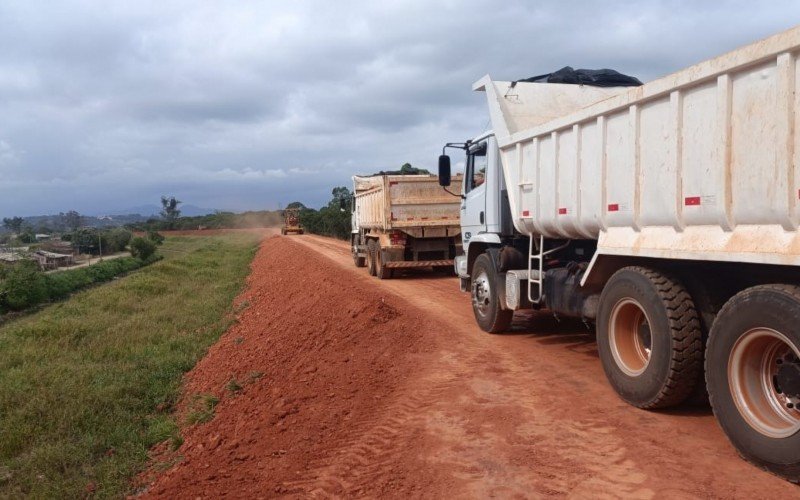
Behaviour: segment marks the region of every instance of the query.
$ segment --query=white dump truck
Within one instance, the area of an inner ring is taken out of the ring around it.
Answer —
[[[395,269],[432,267],[452,273],[454,257],[461,252],[459,216],[459,202],[440,188],[435,175],[374,175],[353,177],[354,191],[351,244],[354,262],[357,267],[367,267],[369,274],[384,279],[391,278]],[[461,176],[452,179],[460,188]]]
[[[653,409],[675,405],[706,388],[717,420],[739,452],[755,464],[796,482],[800,479],[800,160],[800,63],[800,28],[796,28],[635,88],[603,88],[581,85],[495,81],[487,75],[472,86],[486,95],[493,131],[456,146],[466,150],[466,168],[461,195],[461,222],[464,252],[454,263],[464,291],[470,290],[475,318],[482,329],[493,333],[508,329],[515,310],[543,308],[559,316],[580,318],[595,325],[600,358],[608,380],[623,400],[640,408]],[[444,153],[439,160],[440,184],[449,186],[450,160]]]

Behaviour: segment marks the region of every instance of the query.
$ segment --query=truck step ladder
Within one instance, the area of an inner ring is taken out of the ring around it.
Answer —
[[[534,304],[541,304],[543,297],[544,265],[544,258],[549,255],[561,250],[565,248],[569,245],[569,241],[554,248],[547,250],[544,249],[544,237],[541,235],[532,235],[529,239],[528,278],[528,299]],[[537,289],[537,295],[534,299],[533,292],[534,285]],[[534,261],[536,261],[536,265],[534,268]]]

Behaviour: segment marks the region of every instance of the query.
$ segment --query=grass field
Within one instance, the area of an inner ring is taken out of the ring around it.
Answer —
[[[130,490],[130,478],[144,466],[150,446],[177,435],[177,425],[170,410],[177,398],[182,374],[190,369],[229,324],[232,301],[243,286],[259,237],[255,234],[237,233],[225,235],[169,238],[160,251],[166,259],[114,282],[75,294],[68,300],[0,327],[0,497],[19,496],[74,498],[93,494],[99,497],[119,497]]]

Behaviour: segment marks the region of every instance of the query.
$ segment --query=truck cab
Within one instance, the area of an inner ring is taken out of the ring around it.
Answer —
[[[456,257],[454,265],[456,273],[460,279],[462,291],[466,291],[469,285],[470,271],[476,257],[491,247],[500,246],[507,240],[512,239],[515,235],[511,218],[506,186],[496,140],[492,132],[487,132],[463,144],[465,155],[465,169],[461,192],[461,200],[460,213],[463,254]]]

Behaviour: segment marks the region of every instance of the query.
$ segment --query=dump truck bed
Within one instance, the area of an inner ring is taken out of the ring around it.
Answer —
[[[450,234],[457,234],[459,227],[460,198],[447,193],[439,186],[437,177],[432,175],[379,175],[375,176],[354,176],[356,218],[359,227],[389,231],[394,229],[425,228],[445,228],[451,226],[456,232],[449,231]],[[452,191],[459,192],[462,176],[454,176]]]
[[[514,225],[522,234],[571,239],[598,239],[598,254],[800,265],[800,156],[798,119],[800,28],[793,29],[635,88],[597,90],[579,86],[494,81],[487,75],[472,87],[486,92],[492,124],[500,151]]]

